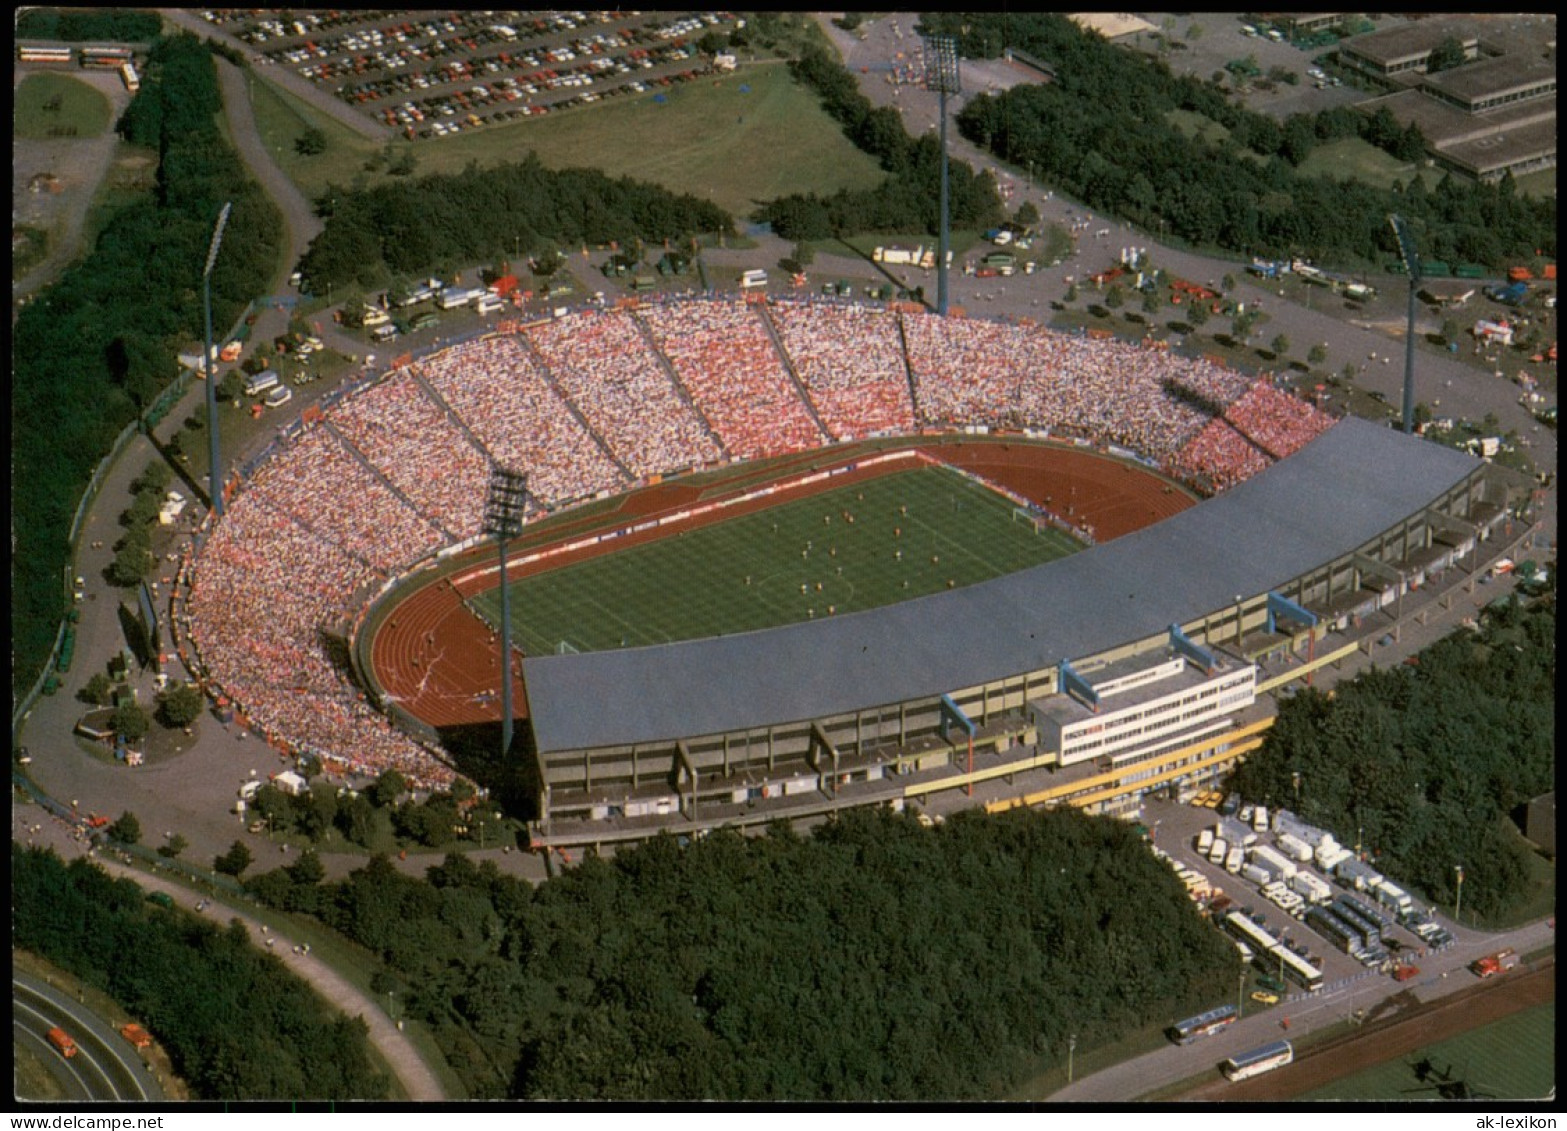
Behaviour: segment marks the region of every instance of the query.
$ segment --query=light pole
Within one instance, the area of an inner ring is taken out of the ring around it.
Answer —
[[[1246,973],[1243,968],[1239,976],[1239,980],[1237,1002],[1237,1018],[1243,1018],[1244,1000],[1244,990],[1246,979]]]
[[[1075,1034],[1070,1034],[1068,1040],[1069,1053],[1068,1072],[1068,1083],[1069,1085],[1073,1082],[1075,1046],[1077,1039]]]
[[[926,89],[938,93],[941,162],[937,313],[944,316],[948,310],[948,260],[950,243],[949,169],[947,153],[947,95],[961,92],[956,39],[950,36],[930,36],[925,38]]]
[[[501,604],[502,758],[509,753],[513,736],[513,716],[510,635],[510,606],[506,572],[506,543],[521,532],[526,495],[526,473],[495,464],[492,468],[484,519],[484,532],[496,538],[499,552]]]
[[[230,201],[224,205],[217,220],[203,272],[203,297],[205,326],[204,357],[209,438],[209,503],[214,515],[220,519],[223,513],[222,480],[219,445],[219,426],[217,416],[215,378],[212,361],[213,353],[211,305],[210,298],[210,278],[232,205]]]
[[[1456,875],[1455,924],[1459,922],[1461,914],[1461,906],[1462,884],[1464,877],[1462,865],[1455,863],[1454,868]]]

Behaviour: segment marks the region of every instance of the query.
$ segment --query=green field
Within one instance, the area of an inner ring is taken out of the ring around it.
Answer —
[[[1408,1057],[1389,1061],[1300,1096],[1301,1100],[1383,1100],[1409,1102],[1462,1098],[1456,1095],[1443,1096],[1442,1076],[1449,1078],[1448,1090],[1457,1090],[1453,1081],[1462,1080],[1470,1089],[1488,1093],[1504,1101],[1543,1098],[1555,1085],[1555,1004],[1546,1004],[1517,1013],[1500,1021],[1428,1047]],[[1415,1069],[1421,1058],[1428,1058],[1432,1067],[1423,1083]]]
[[[29,74],[16,89],[13,122],[14,136],[21,138],[43,138],[62,137],[89,138],[101,135],[110,125],[111,107],[106,97],[88,85],[67,75],[45,72]]]
[[[872,188],[885,178],[875,161],[849,143],[813,93],[791,80],[785,64],[762,64],[720,79],[705,79],[661,90],[667,101],[654,102],[654,92],[629,95],[543,117],[484,127],[446,138],[394,143],[397,149],[411,149],[417,159],[416,175],[459,172],[472,160],[483,166],[521,159],[532,149],[549,168],[591,167],[613,176],[629,176],[708,199],[741,218],[751,213],[759,202],[796,192]],[[262,81],[251,80],[251,97],[262,137],[288,175],[307,196],[318,195],[329,183],[374,185],[390,178],[383,172],[366,172],[363,164],[383,147]],[[309,125],[323,130],[328,148],[316,157],[296,154],[293,143]]]
[[[1397,181],[1407,181],[1419,170],[1419,166],[1399,161],[1380,149],[1358,138],[1344,138],[1317,144],[1298,168],[1300,175],[1322,177],[1340,181],[1353,178],[1377,188],[1389,188]]]
[[[580,652],[652,644],[767,628],[878,607],[988,579],[1068,555],[1081,547],[1064,535],[1016,520],[1011,501],[947,469],[925,468],[889,474],[523,579],[511,586],[514,642],[528,655],[553,653],[564,640]],[[493,590],[473,600],[480,614],[493,624],[499,622],[499,592]]]

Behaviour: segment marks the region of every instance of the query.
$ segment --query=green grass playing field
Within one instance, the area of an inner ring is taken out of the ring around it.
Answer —
[[[526,655],[556,653],[563,641],[580,651],[644,645],[767,628],[882,606],[998,577],[1073,553],[1082,547],[1063,533],[1042,531],[1015,517],[1013,502],[947,469],[923,468],[890,474],[523,579],[511,585],[513,640]],[[476,608],[491,624],[499,624],[499,591],[493,590],[473,600]]]
[[[1428,1101],[1456,1098],[1459,1079],[1470,1089],[1484,1092],[1503,1100],[1541,1098],[1555,1085],[1555,1006],[1549,1004],[1518,1012],[1499,1021],[1426,1048],[1411,1056],[1386,1062],[1300,1096],[1300,1100],[1363,1100]],[[1423,1056],[1432,1062],[1424,1083],[1415,1068]],[[1454,1094],[1448,1098],[1443,1095],[1444,1075],[1446,1088]]]

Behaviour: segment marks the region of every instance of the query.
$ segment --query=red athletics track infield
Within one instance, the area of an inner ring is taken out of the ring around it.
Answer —
[[[499,721],[499,643],[487,625],[472,614],[462,599],[497,584],[494,569],[479,574],[471,566],[494,566],[496,550],[488,546],[469,553],[439,577],[409,592],[384,619],[370,648],[371,675],[402,708],[436,728]],[[1087,450],[1008,440],[930,440],[909,444],[943,463],[969,470],[1095,530],[1101,543],[1161,521],[1195,504],[1195,498],[1151,471]],[[615,539],[608,547],[594,546],[525,567],[508,566],[509,580],[622,549],[744,513],[908,466],[895,463],[874,467],[678,524]],[[595,526],[677,510],[705,495],[701,486],[673,481],[626,495],[615,512],[595,512]],[[513,665],[516,716],[527,716],[526,697],[518,663]],[[780,467],[778,479],[800,473],[800,467]],[[736,494],[756,485],[755,479],[735,490]],[[576,536],[563,530],[559,542]]]

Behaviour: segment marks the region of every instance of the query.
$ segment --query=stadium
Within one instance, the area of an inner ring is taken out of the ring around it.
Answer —
[[[1272,385],[1203,359],[1040,327],[826,301],[692,299],[575,311],[400,360],[306,412],[227,483],[225,518],[203,526],[174,596],[181,651],[212,697],[288,757],[309,753],[345,776],[396,768],[424,789],[451,781],[450,735],[499,721],[496,546],[482,535],[486,483],[495,465],[527,474],[529,525],[509,546],[519,737],[510,755],[525,776],[534,844],[593,843],[922,799],[940,791],[985,789],[992,806],[1065,803],[1113,813],[1135,808],[1142,793],[1206,782],[1259,744],[1272,715],[1258,695],[1344,659],[1398,617],[1405,594],[1475,567],[1482,544],[1506,517],[1505,496],[1476,459],[1351,418],[1338,421]]]

